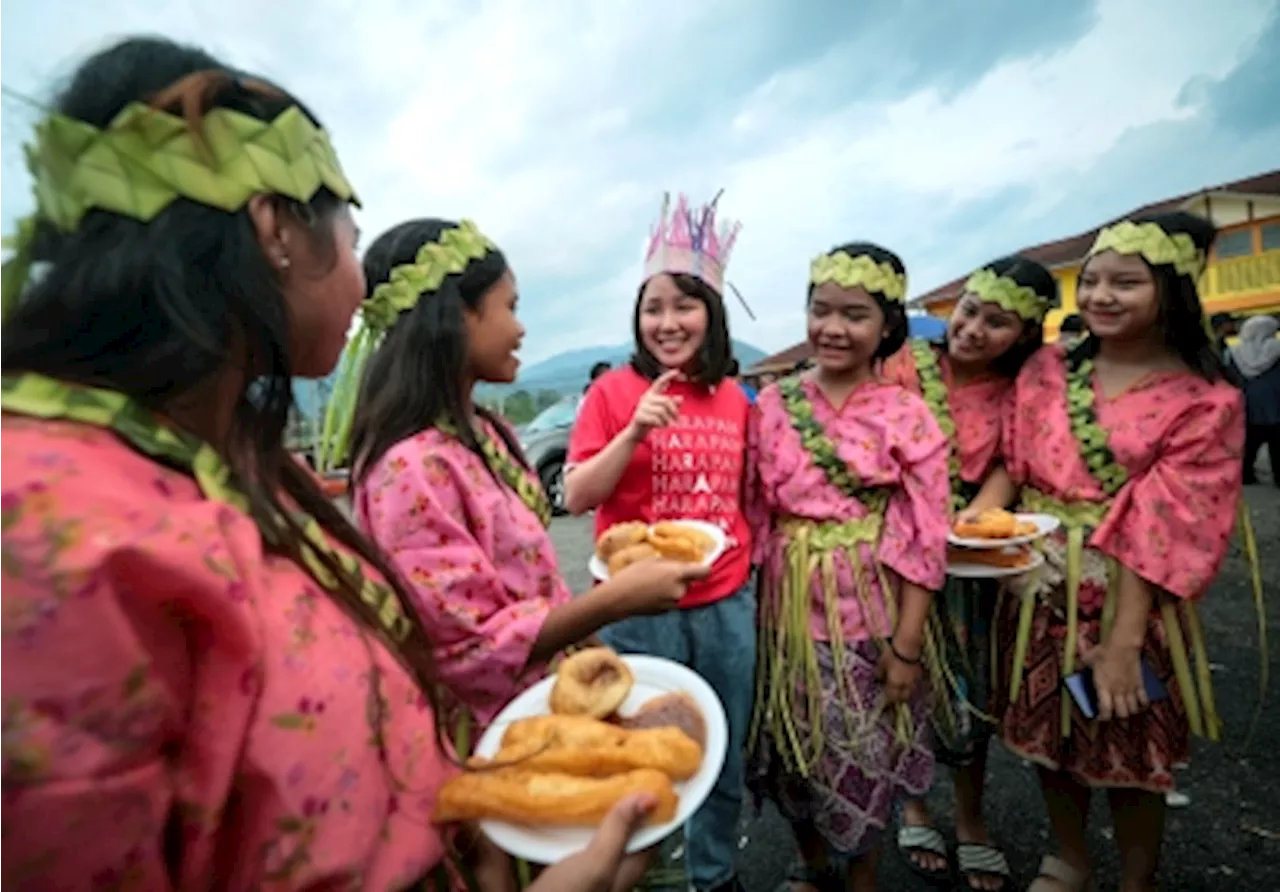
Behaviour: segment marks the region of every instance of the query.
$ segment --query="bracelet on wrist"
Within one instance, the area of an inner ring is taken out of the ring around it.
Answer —
[[[908,657],[901,652],[892,637],[889,640],[890,650],[894,657],[900,661],[909,665],[920,665],[922,661],[922,656],[918,655],[914,658]]]

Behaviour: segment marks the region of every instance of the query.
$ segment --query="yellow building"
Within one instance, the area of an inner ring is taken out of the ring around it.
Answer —
[[[1141,214],[1185,210],[1211,219],[1220,230],[1200,288],[1206,314],[1229,313],[1237,316],[1280,312],[1280,170],[1140,207],[1117,220]],[[1084,256],[1096,236],[1097,228],[1066,239],[1026,248],[1016,252],[1045,264],[1060,283],[1061,306],[1046,319],[1046,339],[1056,338],[1062,318],[1076,311],[1076,284]],[[912,300],[911,304],[939,316],[949,316],[965,279],[960,278]]]

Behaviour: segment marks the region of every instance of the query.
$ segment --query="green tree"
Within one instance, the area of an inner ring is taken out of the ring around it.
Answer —
[[[527,423],[538,413],[533,396],[524,390],[517,390],[509,395],[503,400],[502,413],[512,424],[518,425]]]

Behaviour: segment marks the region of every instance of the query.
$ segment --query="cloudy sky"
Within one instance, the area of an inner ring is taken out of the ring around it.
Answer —
[[[360,222],[370,236],[414,216],[470,217],[504,246],[520,281],[528,363],[568,348],[626,341],[645,236],[664,188],[705,197],[724,187],[723,209],[745,223],[729,275],[750,301],[758,320],[732,312],[734,335],[766,349],[783,348],[802,336],[802,298],[808,258],[837,242],[869,237],[898,251],[908,264],[913,293],[921,293],[999,254],[1079,231],[1145,202],[1280,167],[1280,0],[1109,0],[1030,3],[1019,0],[536,0],[363,0],[167,0],[44,0],[10,6],[0,63],[5,88],[46,100],[80,57],[123,34],[156,33],[202,44],[240,67],[265,74],[301,96],[323,118],[365,203]],[[19,150],[34,113],[6,96],[3,107],[4,230],[31,207]]]

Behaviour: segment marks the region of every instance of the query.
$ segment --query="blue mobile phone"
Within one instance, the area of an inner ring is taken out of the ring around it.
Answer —
[[[1096,689],[1094,684],[1092,668],[1088,667],[1065,678],[1062,682],[1078,707],[1087,719],[1095,719],[1098,713]],[[1145,658],[1141,658],[1140,663],[1148,702],[1154,703],[1168,698],[1168,690],[1153,671]]]

